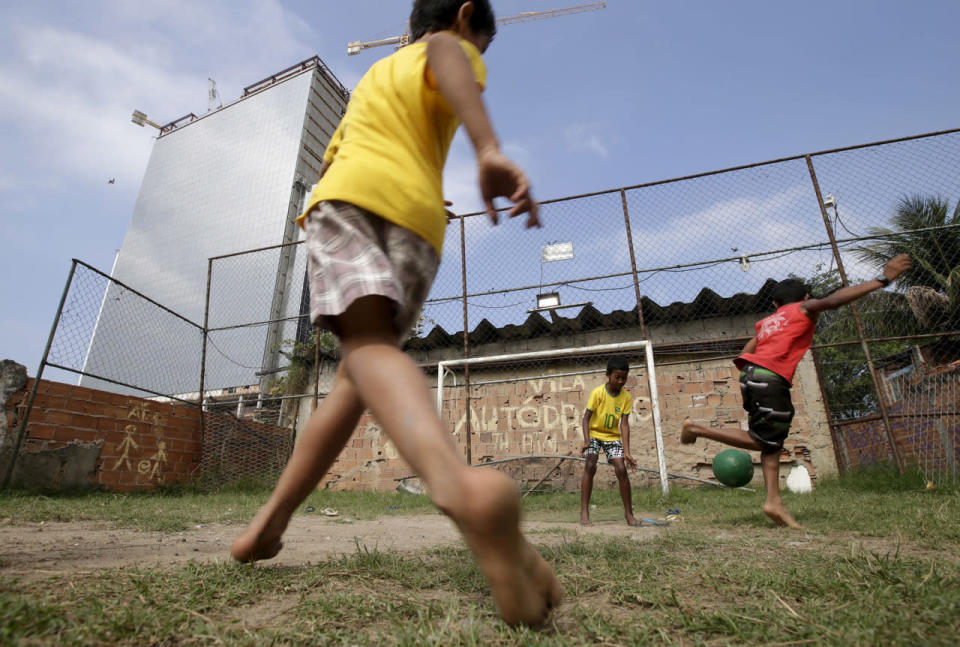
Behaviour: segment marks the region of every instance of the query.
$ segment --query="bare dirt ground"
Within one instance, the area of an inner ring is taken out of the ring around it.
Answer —
[[[204,524],[179,532],[141,531],[114,527],[104,522],[43,522],[0,526],[0,577],[13,577],[29,580],[61,574],[84,574],[107,568],[172,567],[191,561],[208,562],[229,560],[229,545],[242,528],[240,524]],[[459,544],[459,536],[451,521],[439,514],[410,516],[389,516],[370,521],[317,515],[297,515],[288,528],[281,553],[267,564],[299,566],[339,555],[354,553],[358,547],[386,551],[415,552],[436,547]],[[707,537],[726,542],[740,538],[762,538],[787,550],[840,552],[911,553],[918,556],[935,556],[934,552],[910,545],[901,538],[858,538],[847,535],[827,535],[787,530],[753,528],[740,531],[727,530],[712,532],[704,528]],[[629,527],[621,522],[597,522],[593,527],[582,527],[574,522],[551,522],[532,521],[524,523],[524,530],[535,544],[551,544],[559,541],[593,536],[620,537],[634,541],[645,541],[672,530],[668,527]]]
[[[244,526],[236,524],[204,524],[179,532],[142,531],[113,527],[105,522],[46,522],[0,526],[0,576],[30,579],[60,574],[76,574],[110,568],[139,567],[149,568],[175,566],[189,561],[208,562],[229,559],[229,545]],[[284,547],[279,556],[265,563],[294,566],[302,565],[338,555],[354,553],[358,547],[388,551],[412,552],[448,545],[456,545],[460,540],[455,527],[444,515],[384,516],[375,520],[352,520],[347,518],[304,515],[294,517],[284,537]],[[620,536],[637,540],[653,537],[668,529],[655,527],[630,528],[621,522],[601,522],[585,528],[575,523],[527,522],[523,527],[535,543],[550,543],[559,539],[558,530],[579,535]]]

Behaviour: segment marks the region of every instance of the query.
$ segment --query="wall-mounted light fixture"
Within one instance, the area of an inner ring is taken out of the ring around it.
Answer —
[[[558,292],[552,292],[548,293],[542,293],[537,295],[536,300],[538,310],[547,309],[554,309],[560,306],[560,297]]]

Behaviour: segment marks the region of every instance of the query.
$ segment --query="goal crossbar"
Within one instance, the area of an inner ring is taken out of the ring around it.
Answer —
[[[645,354],[647,372],[660,480],[662,493],[666,496],[669,487],[662,433],[662,425],[652,345],[648,340],[640,341],[546,350],[468,358],[463,358],[440,361],[437,365],[437,409],[442,412],[445,373],[450,367],[510,361],[561,357],[643,349]]]

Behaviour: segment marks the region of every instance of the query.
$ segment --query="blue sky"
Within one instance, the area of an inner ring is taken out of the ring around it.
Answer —
[[[693,0],[685,2],[610,1],[603,11],[503,27],[486,57],[489,79],[486,99],[504,148],[527,168],[540,199],[606,189],[811,151],[960,126],[960,42],[956,37],[960,4],[951,0],[794,2]],[[243,87],[316,54],[351,88],[384,48],[347,58],[346,41],[390,36],[402,30],[410,4],[405,0],[158,0],[148,3],[127,0],[37,1],[0,5],[0,277],[0,359],[13,359],[36,370],[69,266],[74,256],[108,272],[122,242],[152,144],[152,132],[129,123],[135,107],[161,123],[207,108],[207,77],[215,79],[224,102],[239,97]],[[447,192],[461,211],[477,207],[470,148],[458,137],[448,163]],[[567,6],[575,0],[501,0],[494,5],[499,15]]]

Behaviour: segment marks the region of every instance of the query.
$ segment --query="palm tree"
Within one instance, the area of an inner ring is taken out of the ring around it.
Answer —
[[[874,227],[868,235],[881,237],[852,249],[859,259],[880,269],[891,257],[906,252],[913,258],[913,268],[897,280],[899,291],[877,291],[857,303],[866,339],[875,339],[870,344],[875,361],[896,356],[915,342],[886,338],[928,333],[955,331],[960,329],[960,202],[951,212],[947,199],[912,195],[901,198],[890,221],[891,228]],[[823,313],[818,322],[815,344],[823,346],[816,352],[833,419],[859,418],[876,410],[876,395],[859,345],[831,346],[835,342],[854,340],[858,334],[849,307]],[[818,297],[841,284],[837,272],[817,268],[817,272],[806,280]],[[950,338],[942,338],[934,344],[948,357],[956,357],[960,344]]]
[[[878,405],[871,375],[860,344],[834,345],[838,342],[856,341],[859,335],[850,306],[822,312],[819,316],[814,340],[815,356],[831,419],[835,421],[857,419],[876,413]],[[878,291],[858,302],[860,317],[867,338],[889,336],[916,332],[917,325],[905,303],[904,296],[892,291]],[[815,298],[824,296],[842,286],[839,271],[818,265],[810,277],[789,276],[803,280]],[[874,341],[870,346],[875,358],[891,357],[909,347],[909,341]],[[859,278],[852,278],[851,282],[859,282]]]
[[[875,227],[870,230],[870,235],[884,237],[854,249],[860,259],[880,267],[891,257],[900,253],[909,253],[913,260],[913,268],[898,280],[899,285],[905,288],[904,294],[917,320],[927,332],[954,330],[960,328],[960,201],[950,210],[948,201],[940,196],[930,197],[912,195],[901,198],[891,221],[892,228]]]

